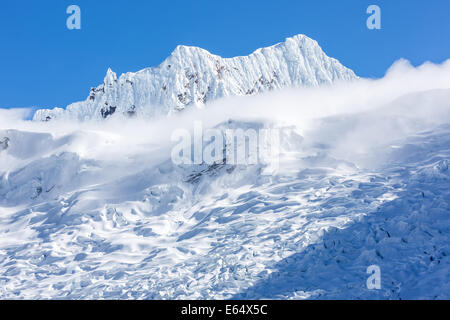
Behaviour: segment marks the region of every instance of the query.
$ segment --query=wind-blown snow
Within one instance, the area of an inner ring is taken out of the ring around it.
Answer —
[[[198,47],[178,46],[164,62],[157,67],[145,69],[135,73],[126,73],[119,77],[109,68],[102,85],[92,89],[87,100],[69,105],[66,109],[38,110],[34,116],[34,120],[45,121],[57,118],[82,120],[107,118],[113,115],[151,117],[171,114],[191,106],[202,107],[208,102],[221,98],[231,96],[253,95],[258,93],[281,88],[314,86],[333,83],[337,81],[353,80],[357,78],[351,70],[344,67],[335,59],[326,56],[316,41],[302,35],[297,35],[271,47],[259,49],[247,56],[224,59]]]
[[[227,98],[211,104],[203,110],[192,109],[169,118],[146,120],[140,118],[99,122],[54,121],[46,122],[19,121],[14,111],[0,110],[0,140],[8,138],[7,147],[0,150],[0,298],[127,298],[131,299],[232,298],[329,298],[448,299],[450,278],[450,192],[448,163],[450,155],[450,61],[440,65],[426,64],[415,69],[401,60],[380,80],[361,80],[317,88],[281,90],[256,96]],[[247,127],[275,127],[281,130],[280,170],[272,175],[261,175],[264,165],[242,166],[175,166],[170,160],[171,134],[177,127],[192,130],[193,120],[201,120],[205,128],[220,126]],[[382,290],[367,290],[368,265],[380,265],[382,280]]]

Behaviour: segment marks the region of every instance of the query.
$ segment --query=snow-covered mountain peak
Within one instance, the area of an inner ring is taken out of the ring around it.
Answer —
[[[117,76],[115,72],[110,68],[108,68],[106,75],[104,79],[104,84],[109,85],[109,84],[113,84],[116,80],[117,82]]]
[[[285,47],[292,46],[296,46],[301,47],[307,45],[312,46],[316,46],[320,48],[320,47],[317,41],[311,38],[310,38],[303,34],[299,34],[294,36],[286,38],[285,41],[276,44],[268,47],[262,48],[255,50],[257,51],[265,49],[265,50],[273,48]]]
[[[450,292],[450,65],[449,61],[439,65],[429,63],[416,68],[403,62],[392,68],[385,78],[306,90],[272,92],[269,98],[227,99],[194,115],[184,112],[173,118],[162,117],[151,121],[105,121],[101,123],[53,123],[46,125],[22,120],[23,111],[0,109],[0,299],[136,299],[140,300],[195,299],[449,299]],[[318,48],[306,40],[300,44],[290,40],[243,57],[224,59],[194,48],[181,48],[159,66],[117,76],[109,69],[105,82],[92,89],[88,100],[53,112],[60,117],[100,115],[109,118],[129,110],[130,116],[159,108],[141,107],[165,86],[163,97],[185,89],[187,99],[209,84],[212,93],[234,93],[256,77],[271,78],[270,72],[278,72],[271,85],[305,85],[307,80],[334,79],[331,70],[339,70],[336,60],[323,57]],[[201,150],[203,163],[175,163],[173,133],[179,129],[185,133],[183,156],[194,159]],[[378,266],[382,286],[371,291],[368,285],[374,274],[367,273],[369,266]],[[225,162],[206,163],[205,152],[220,152],[223,146]],[[243,150],[244,163],[238,165],[228,154],[238,155]],[[237,137],[236,141],[227,140],[227,130]],[[215,72],[216,63],[222,67],[219,78]],[[214,143],[207,143],[209,133],[214,133]],[[238,138],[238,129],[244,134],[244,141]],[[256,155],[257,163],[245,162]],[[309,68],[315,71],[316,77],[310,78]],[[135,109],[124,109],[133,101]],[[257,79],[262,91],[268,88]],[[200,133],[193,117],[200,121]],[[277,137],[262,137],[263,132]]]
[[[295,51],[299,49],[309,48],[313,51],[317,50],[317,53],[324,53],[316,40],[310,38],[303,34],[299,34],[292,37],[285,38],[285,41],[266,47],[259,48],[255,50],[250,54],[247,57],[251,57],[260,54],[265,54],[279,50],[284,51]],[[182,62],[189,59],[213,59],[215,58],[223,60],[232,60],[246,57],[246,56],[239,56],[231,58],[223,58],[217,55],[213,54],[207,50],[196,46],[178,45],[172,52],[171,54],[160,66],[170,63]]]
[[[210,52],[202,48],[194,46],[179,45],[172,51],[171,55],[165,60],[176,59],[181,58],[187,54],[188,55],[195,55],[199,56],[204,55],[212,55]]]
[[[135,73],[129,72],[119,77],[109,68],[102,85],[92,88],[87,100],[69,105],[66,109],[39,110],[35,113],[34,120],[47,121],[54,119],[82,120],[93,119],[102,119],[118,115],[151,117],[171,114],[189,107],[201,107],[210,101],[229,96],[253,95],[262,92],[289,87],[317,86],[344,80],[353,80],[357,78],[353,71],[345,67],[336,60],[327,56],[316,41],[304,35],[296,35],[278,44],[257,50],[247,56],[240,56],[232,58],[223,58],[198,47],[180,45],[176,47],[169,57],[158,66],[144,69]]]

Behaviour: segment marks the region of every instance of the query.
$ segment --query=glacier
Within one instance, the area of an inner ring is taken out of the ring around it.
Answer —
[[[114,114],[129,117],[139,116],[148,118],[169,115],[193,106],[201,108],[210,101],[231,96],[251,95],[280,88],[314,86],[342,81],[353,80],[357,78],[353,71],[345,67],[335,59],[327,56],[322,50],[316,41],[304,35],[297,35],[271,47],[259,49],[248,56],[229,58],[222,58],[198,47],[178,46],[166,60],[157,67],[143,69],[135,73],[129,72],[119,77],[109,68],[102,84],[91,90],[87,100],[69,105],[66,109],[59,108],[38,110],[33,117],[37,121],[48,121],[52,119],[65,119],[84,120],[108,118]]]
[[[105,81],[113,89],[97,92],[94,98],[59,111],[38,111],[34,120],[44,120],[50,115],[52,121],[27,121],[19,111],[0,109],[0,299],[446,299],[450,298],[450,173],[448,167],[450,156],[450,60],[438,65],[427,63],[416,68],[403,60],[393,65],[382,79],[362,79],[343,68],[339,74],[329,73],[288,77],[289,85],[273,90],[265,87],[257,94],[240,94],[241,83],[227,81],[229,87],[200,108],[178,104],[150,109],[145,91],[139,106],[130,90],[125,88],[127,74],[118,79],[109,71]],[[192,121],[201,121],[205,128],[274,128],[280,131],[279,170],[265,175],[266,164],[242,165],[176,165],[171,160],[171,133],[178,128],[192,129]],[[285,54],[285,46],[311,41],[304,37],[295,37],[282,44],[256,52],[253,59],[272,53]],[[381,268],[381,290],[369,290],[366,284],[370,264]],[[133,74],[134,83],[146,82],[159,68]],[[149,112],[146,116],[117,117],[127,111],[131,100],[139,113]],[[101,111],[106,100],[118,108],[104,120]],[[196,48],[179,47],[176,51],[205,52]],[[306,55],[320,64],[315,54]],[[225,61],[238,63],[243,57]],[[194,61],[187,53],[185,61]],[[162,117],[153,117],[162,110]]]

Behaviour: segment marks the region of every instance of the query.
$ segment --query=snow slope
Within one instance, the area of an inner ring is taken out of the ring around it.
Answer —
[[[201,110],[192,109],[169,118],[154,120],[135,119],[88,123],[50,121],[42,123],[0,118],[0,141],[9,140],[0,150],[0,298],[133,299],[217,299],[221,298],[346,299],[450,299],[450,205],[450,174],[448,168],[450,153],[450,61],[439,66],[428,64],[415,69],[402,62],[392,68],[384,79],[374,81],[361,79],[351,83],[319,88],[287,90],[256,96],[224,99]],[[193,120],[203,121],[205,127],[277,128],[281,131],[279,171],[263,175],[265,165],[174,165],[170,159],[171,133],[178,127],[191,128]],[[371,265],[381,266],[382,290],[368,290],[366,268]]]
[[[344,67],[335,59],[328,57],[322,50],[316,41],[302,35],[297,35],[271,47],[259,49],[247,56],[224,59],[198,47],[178,46],[166,60],[157,67],[149,68],[133,73],[126,73],[119,77],[109,68],[102,85],[92,89],[87,100],[69,105],[66,109],[38,110],[34,116],[34,120],[45,121],[57,118],[82,120],[107,118],[115,113],[131,117],[138,115],[148,117],[167,115],[191,106],[202,107],[208,102],[224,97],[233,96],[251,95],[270,90],[288,87],[317,86],[321,84],[329,84],[341,80],[353,80],[357,78],[351,70]]]

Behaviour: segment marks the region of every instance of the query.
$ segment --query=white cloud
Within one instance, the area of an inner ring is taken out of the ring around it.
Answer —
[[[407,60],[398,60],[387,72],[385,77],[376,80],[364,79],[350,83],[342,83],[318,88],[290,89],[272,92],[256,96],[227,98],[213,103],[203,110],[193,109],[168,118],[154,119],[131,119],[113,118],[103,122],[87,122],[83,123],[58,121],[39,123],[24,120],[27,111],[22,109],[0,110],[0,128],[51,133],[55,140],[65,136],[70,143],[58,147],[58,151],[62,150],[75,152],[84,157],[121,160],[144,156],[157,161],[170,158],[170,148],[173,144],[170,140],[172,132],[179,128],[192,130],[194,121],[199,120],[203,122],[204,128],[212,127],[229,119],[268,122],[274,122],[278,125],[295,125],[307,138],[305,144],[328,144],[334,155],[346,158],[368,152],[374,147],[383,145],[411,133],[450,121],[450,90],[450,60],[439,65],[427,63],[415,68]]]

